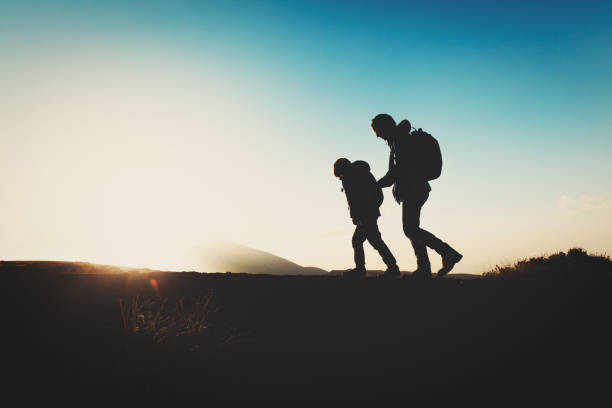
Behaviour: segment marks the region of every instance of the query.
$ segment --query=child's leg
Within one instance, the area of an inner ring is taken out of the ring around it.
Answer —
[[[376,221],[367,223],[364,227],[365,234],[369,243],[378,251],[387,267],[392,267],[396,266],[396,260],[395,258],[383,240]]]
[[[365,258],[363,244],[366,239],[366,229],[360,225],[356,227],[356,228],[352,238],[352,244],[354,251],[354,258],[357,269],[361,268],[365,268]]]

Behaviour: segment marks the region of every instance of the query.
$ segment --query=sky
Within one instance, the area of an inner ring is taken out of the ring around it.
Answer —
[[[339,180],[332,176],[331,165],[338,157],[368,161],[376,178],[385,174],[389,148],[371,132],[370,121],[377,113],[388,113],[432,133],[441,144],[444,166],[422,211],[421,225],[465,255],[454,271],[476,274],[515,260],[581,246],[591,252],[612,254],[612,3],[604,1],[432,1],[428,2],[296,1],[110,1],[0,2],[0,260],[38,259],[80,261],[175,270],[207,270],[201,250],[212,241],[225,240],[267,251],[301,264],[330,270],[352,268],[352,225]],[[387,188],[378,226],[403,271],[417,267],[411,246],[401,229],[401,210]],[[366,244],[367,268],[384,268],[379,256]],[[433,269],[440,267],[440,257],[430,250]]]

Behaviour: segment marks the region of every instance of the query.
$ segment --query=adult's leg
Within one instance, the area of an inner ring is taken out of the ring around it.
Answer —
[[[363,225],[358,225],[355,230],[352,239],[352,244],[354,251],[354,257],[356,268],[365,268],[365,258],[363,244],[366,239],[366,231]]]
[[[420,224],[420,214],[422,206],[425,200],[414,197],[409,197],[402,202],[402,216],[403,230],[405,234],[410,240],[413,247],[417,262],[417,269],[426,271],[430,269],[430,263],[427,252],[425,241],[421,233]]]
[[[456,259],[459,254],[454,249],[431,233],[421,228],[420,227],[420,217],[421,209],[428,198],[429,194],[428,192],[420,196],[413,196],[403,201],[403,228],[406,235],[411,241],[416,255],[418,268],[430,268],[430,264],[426,248],[429,247],[433,249],[444,258],[450,257]]]
[[[365,225],[366,236],[369,243],[378,251],[387,267],[396,267],[396,260],[386,244],[382,239],[378,226],[375,220],[372,222],[370,222]]]

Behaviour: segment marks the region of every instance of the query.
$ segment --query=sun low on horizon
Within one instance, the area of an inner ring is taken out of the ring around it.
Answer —
[[[421,215],[421,226],[448,241],[465,255],[453,272],[477,274],[517,259],[580,247],[599,253],[612,254],[612,33],[609,26],[612,6],[605,2],[470,2],[462,7],[451,1],[417,2],[157,2],[0,1],[0,259],[79,261],[156,269],[211,271],[204,254],[216,242],[232,242],[280,256],[298,264],[332,270],[353,267],[352,224],[339,180],[332,173],[332,164],[339,157],[367,161],[377,179],[387,172],[389,147],[373,133],[370,124],[373,116],[384,112],[430,132],[440,143],[444,165]],[[412,247],[402,231],[401,209],[386,188],[378,226],[403,271],[416,268]],[[366,244],[367,268],[385,268],[377,253]],[[433,268],[440,265],[440,257],[430,250]]]

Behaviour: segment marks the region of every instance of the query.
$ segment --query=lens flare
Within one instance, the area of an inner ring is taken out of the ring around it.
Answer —
[[[156,293],[159,293],[159,290],[157,280],[153,279],[151,279],[150,282],[151,287],[153,288]]]

